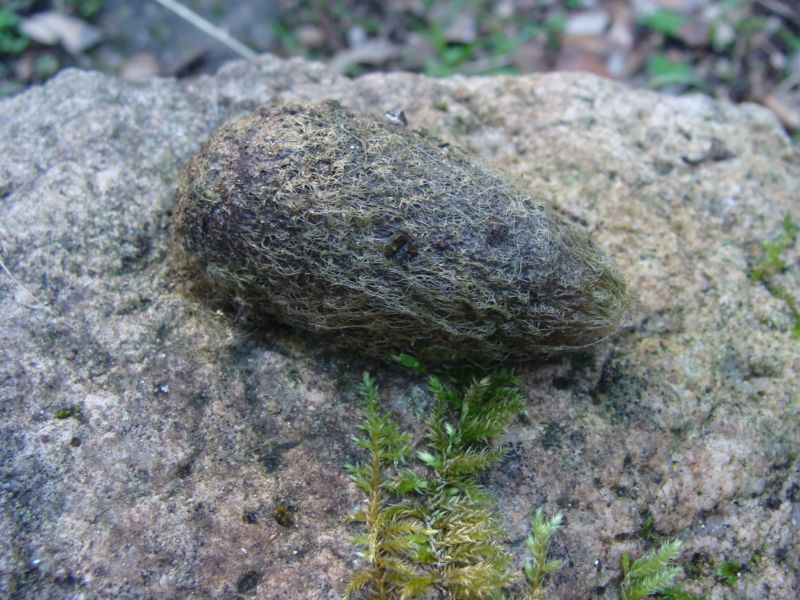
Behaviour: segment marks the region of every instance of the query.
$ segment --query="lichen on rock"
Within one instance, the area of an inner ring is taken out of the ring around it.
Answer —
[[[524,361],[541,354],[588,345],[616,330],[625,306],[625,284],[612,262],[550,205],[504,174],[487,167],[467,153],[421,133],[350,112],[335,102],[266,107],[219,130],[185,168],[179,188],[175,220],[177,236],[216,286],[238,299],[253,318],[268,316],[298,328],[335,337],[335,342],[382,357],[407,350],[433,362],[458,359],[476,364]]]

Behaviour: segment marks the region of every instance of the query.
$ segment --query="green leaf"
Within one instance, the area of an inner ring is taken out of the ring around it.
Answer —
[[[0,31],[8,29],[14,28],[19,24],[20,18],[14,11],[4,7],[0,8]]]
[[[668,85],[697,85],[698,81],[691,65],[684,63],[672,61],[662,54],[656,54],[648,60],[647,68],[649,76],[649,85],[652,87],[658,87]]]
[[[58,71],[59,67],[59,62],[56,56],[52,54],[42,54],[35,59],[33,65],[33,70],[37,78],[44,79],[50,77]]]
[[[103,0],[69,0],[68,4],[78,11],[81,16],[88,19],[98,14],[103,9]]]
[[[559,11],[550,15],[545,23],[545,27],[549,35],[554,36],[559,36],[565,30],[567,22],[567,16]]]
[[[777,31],[777,36],[786,46],[788,50],[787,54],[791,54],[800,51],[800,35],[795,34],[788,27],[782,27]]]
[[[413,370],[420,373],[424,373],[424,368],[418,360],[412,356],[404,353],[400,353],[394,357],[396,361],[405,367]]]
[[[642,22],[645,26],[657,32],[673,37],[677,37],[685,23],[685,17],[678,13],[668,10],[660,9],[645,17]]]

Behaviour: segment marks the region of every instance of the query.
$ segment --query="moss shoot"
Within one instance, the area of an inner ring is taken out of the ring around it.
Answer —
[[[335,339],[339,344],[384,357],[410,350],[431,364],[457,360],[483,365],[524,361],[540,355],[590,344],[616,330],[625,306],[625,284],[610,260],[593,246],[588,237],[563,220],[554,209],[503,174],[481,164],[471,155],[417,132],[370,117],[356,115],[334,102],[263,108],[245,118],[222,128],[186,166],[179,186],[175,222],[177,237],[220,291],[237,300],[251,319],[267,317]]]

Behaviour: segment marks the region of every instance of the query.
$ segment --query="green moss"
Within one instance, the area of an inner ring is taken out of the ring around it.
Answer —
[[[776,240],[764,242],[762,245],[764,255],[761,262],[751,269],[750,274],[750,278],[754,281],[762,281],[771,278],[785,270],[786,266],[785,262],[782,257],[783,252],[796,241],[797,234],[797,230],[795,225],[788,215],[784,219],[782,224],[783,228],[783,232]]]
[[[405,354],[396,357],[399,363],[421,375],[427,375],[431,402],[424,418],[426,433],[418,440],[398,426],[391,413],[381,410],[378,389],[372,377],[365,373],[360,390],[365,415],[355,444],[366,454],[364,462],[345,466],[353,481],[365,496],[364,506],[349,517],[364,530],[353,538],[364,563],[348,584],[345,595],[382,600],[446,597],[454,600],[500,598],[510,588],[519,593],[519,575],[504,544],[506,538],[492,496],[479,484],[478,477],[503,456],[493,443],[524,408],[518,379],[506,370],[487,374],[464,368],[448,367],[434,377],[412,356]],[[635,560],[627,555],[622,556],[619,600],[639,600],[653,595],[674,600],[705,600],[674,585],[684,570],[676,564],[683,543],[679,540],[668,541],[656,530],[654,517],[647,511],[642,513],[641,537],[659,546]],[[532,516],[526,544],[531,556],[523,567],[525,597],[537,600],[545,598],[545,579],[563,564],[549,557],[550,540],[563,524],[560,512],[547,519],[540,508]],[[686,569],[694,580],[714,575],[729,586],[736,582],[743,567],[738,563],[724,562],[716,566],[705,554],[694,554]],[[750,565],[758,564],[764,550],[755,553]]]
[[[293,527],[295,523],[295,507],[288,503],[282,501],[277,503],[270,513],[275,522],[283,527]]]
[[[686,592],[679,588],[668,588],[660,593],[660,596],[668,600],[708,600],[702,596],[697,596],[693,594]]]
[[[688,562],[685,567],[685,571],[687,576],[692,579],[699,579],[713,571],[713,561],[706,553],[695,553]]]
[[[545,425],[541,440],[543,448],[547,450],[558,449],[562,447],[564,432],[565,434],[565,428],[561,423],[555,422],[550,422]]]
[[[646,510],[641,513],[642,523],[640,533],[641,538],[645,540],[649,544],[647,545],[661,543],[664,541],[664,537],[656,529],[654,516],[648,511]]]
[[[620,600],[638,600],[670,589],[675,580],[682,574],[682,569],[674,564],[679,554],[682,543],[679,539],[671,542],[666,542],[657,549],[646,554],[633,562],[627,554],[623,555],[621,566],[623,577],[620,587]]]
[[[766,544],[764,544],[753,553],[748,564],[749,567],[752,568],[758,567],[762,562],[766,554],[767,550]]]
[[[782,223],[783,231],[776,240],[762,243],[763,257],[749,272],[749,276],[752,281],[762,283],[773,296],[785,302],[794,320],[794,324],[791,330],[792,337],[796,339],[800,338],[800,311],[796,297],[775,279],[788,268],[782,255],[788,248],[795,244],[797,237],[797,227],[787,214]]]
[[[80,419],[81,415],[81,410],[80,406],[74,405],[70,405],[61,408],[57,410],[55,414],[55,418],[61,420],[65,419],[72,418]]]
[[[511,564],[511,556],[500,543],[504,536],[494,511],[494,501],[477,482],[477,476],[503,456],[490,442],[504,431],[511,419],[522,410],[524,403],[517,389],[518,382],[509,372],[503,371],[474,381],[464,386],[432,376],[428,380],[435,404],[426,421],[427,433],[415,452],[409,433],[400,430],[390,414],[380,411],[377,388],[372,378],[365,374],[361,393],[364,404],[365,421],[360,427],[363,435],[355,441],[368,455],[365,463],[346,466],[350,476],[366,497],[365,507],[351,515],[353,521],[363,524],[365,533],[354,538],[366,565],[356,573],[347,588],[347,595],[363,590],[371,599],[419,598],[438,590],[453,598],[478,599],[493,597],[516,579]],[[418,368],[418,363],[407,357],[403,363]]]
[[[350,515],[352,520],[363,524],[367,533],[353,537],[354,541],[361,549],[359,555],[367,565],[354,575],[346,589],[346,596],[363,589],[379,600],[394,597],[402,590],[425,584],[424,573],[414,565],[415,559],[419,562],[422,544],[426,538],[426,530],[418,525],[402,509],[402,503],[392,504],[399,486],[392,486],[391,470],[405,463],[410,451],[409,434],[400,430],[389,414],[380,411],[378,393],[374,380],[365,373],[361,393],[364,405],[365,421],[359,428],[364,436],[356,438],[356,444],[367,452],[368,458],[365,464],[346,465],[346,469],[356,485],[366,496],[365,508]]]
[[[715,571],[715,574],[718,580],[728,586],[735,586],[741,575],[742,569],[742,565],[737,562],[729,561],[725,561],[720,563]]]
[[[523,569],[529,585],[529,600],[541,600],[545,599],[544,579],[553,572],[561,568],[562,564],[561,560],[552,560],[548,558],[549,545],[552,537],[561,526],[563,516],[560,512],[548,519],[544,518],[543,512],[541,508],[536,511],[531,521],[531,532],[526,541],[527,545],[532,557]]]

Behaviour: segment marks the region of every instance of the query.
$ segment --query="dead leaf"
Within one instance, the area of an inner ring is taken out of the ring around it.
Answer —
[[[522,72],[537,72],[548,71],[551,66],[549,62],[548,54],[543,45],[535,42],[529,42],[521,46],[509,55],[510,64]]]
[[[557,60],[556,69],[562,71],[576,71],[592,73],[605,77],[610,76],[607,66],[607,59],[611,52],[611,46],[607,37],[585,36],[563,36],[561,43],[561,52]]]
[[[605,11],[599,10],[592,10],[573,14],[568,17],[564,31],[565,35],[576,36],[597,36],[604,33],[610,21],[609,16]]]
[[[444,30],[443,34],[444,38],[447,42],[454,43],[469,44],[475,42],[477,38],[477,25],[474,13],[468,11],[464,11],[455,16],[455,17]]]
[[[608,70],[607,60],[613,48],[607,37],[603,36],[574,36],[566,35],[561,40],[561,52],[558,56],[556,67],[557,71],[581,71],[585,73],[593,73],[602,77],[610,77]]]
[[[45,45],[53,45],[60,44],[64,49],[73,54],[77,54],[97,44],[102,38],[101,30],[75,17],[69,16],[53,11],[45,11],[21,20],[19,26],[20,32],[32,40]]]
[[[710,145],[708,150],[704,152],[701,156],[694,158],[687,156],[682,156],[682,160],[687,164],[693,166],[697,166],[707,161],[716,162],[724,161],[735,157],[735,154],[729,150],[726,144],[718,138],[715,137],[711,139]]]
[[[767,96],[761,100],[763,105],[772,110],[781,121],[786,128],[795,131],[800,130],[800,93],[794,93],[772,94]]]
[[[709,25],[702,20],[692,19],[694,20],[687,20],[679,30],[677,37],[686,44],[691,47],[703,47],[709,45]]]
[[[143,52],[135,55],[124,65],[120,73],[121,77],[126,80],[140,83],[158,75],[160,70],[158,62],[154,54]]]
[[[326,41],[325,34],[320,27],[309,25],[301,25],[295,31],[295,35],[297,36],[298,40],[304,47],[309,48],[320,46]]]
[[[611,3],[611,18],[612,22],[608,35],[610,41],[617,49],[626,51],[633,47],[635,37],[634,33],[635,25],[635,17],[632,9],[628,2],[624,0],[617,0]]]
[[[344,74],[349,67],[358,64],[378,65],[392,58],[398,57],[402,53],[402,48],[392,43],[385,39],[373,39],[365,42],[360,46],[338,52],[329,63],[329,70],[335,74]]]

